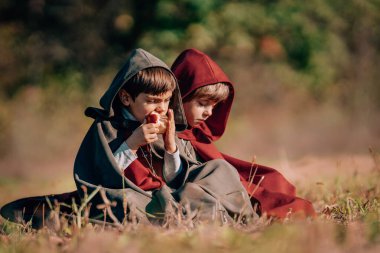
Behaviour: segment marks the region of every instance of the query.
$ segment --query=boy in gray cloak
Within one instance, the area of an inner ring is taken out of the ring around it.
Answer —
[[[217,219],[225,222],[237,217],[249,218],[254,216],[248,194],[240,182],[237,170],[224,160],[217,159],[201,163],[187,156],[181,141],[177,137],[175,132],[187,129],[177,82],[171,70],[161,60],[140,48],[132,52],[130,56],[100,100],[101,108],[87,108],[85,114],[95,119],[81,145],[74,164],[74,177],[79,195],[82,199],[95,191],[99,191],[91,200],[90,217],[113,222],[126,222],[134,219],[144,223],[161,223],[170,217],[179,216],[188,220],[195,219],[204,220]],[[104,202],[114,204],[108,206],[112,211],[109,217],[101,217],[105,212],[99,207],[105,207]]]

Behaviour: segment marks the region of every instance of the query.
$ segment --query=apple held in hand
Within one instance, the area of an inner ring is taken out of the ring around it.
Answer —
[[[160,119],[160,115],[157,113],[153,111],[154,112],[152,112],[146,116],[146,123],[152,123],[156,124],[159,123]]]
[[[168,117],[165,115],[161,115],[154,111],[152,112],[146,116],[146,123],[149,124],[149,123],[158,124],[158,134],[162,134],[166,132],[166,130],[168,122]]]

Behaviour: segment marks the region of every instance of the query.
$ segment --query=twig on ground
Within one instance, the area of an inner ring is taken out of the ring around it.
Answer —
[[[100,194],[104,204],[101,204],[97,205],[98,210],[99,209],[103,209],[103,211],[106,219],[107,214],[109,216],[115,225],[115,226],[119,228],[123,228],[122,224],[119,221],[113,213],[111,207],[114,207],[118,204],[114,201],[112,201],[112,202],[108,199],[104,190],[105,189],[100,189]]]

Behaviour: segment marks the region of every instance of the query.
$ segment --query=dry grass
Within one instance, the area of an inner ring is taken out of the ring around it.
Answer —
[[[380,178],[380,170],[377,162],[380,156],[372,150],[371,154],[375,162],[375,166],[365,174],[351,173],[304,188],[300,191],[312,201],[319,212],[319,216],[314,220],[297,220],[292,217],[282,222],[275,222],[263,218],[245,226],[235,225],[222,226],[215,223],[206,224],[202,223],[192,227],[183,222],[174,222],[165,227],[144,226],[139,224],[131,223],[121,226],[93,225],[83,220],[79,227],[78,222],[68,223],[67,219],[55,217],[58,225],[37,231],[33,230],[27,225],[17,225],[1,220],[0,226],[1,230],[0,252],[133,252],[280,252],[378,252],[380,248],[380,186],[378,182]]]
[[[329,107],[316,116],[312,112],[314,107],[299,116],[297,111],[291,113],[267,112],[257,108],[255,114],[230,120],[230,127],[220,144],[239,157],[247,159],[254,151],[260,158],[258,162],[277,168],[297,185],[299,195],[311,200],[319,214],[318,219],[299,221],[291,217],[282,223],[262,219],[247,226],[221,226],[217,224],[199,224],[194,228],[181,224],[172,224],[166,228],[128,224],[117,228],[90,224],[80,218],[80,226],[78,221],[69,224],[67,219],[59,219],[59,225],[37,231],[32,230],[29,226],[16,225],[0,219],[0,252],[116,252],[301,252],[380,252],[380,156],[376,150],[371,149],[372,162],[353,162],[339,163],[334,151],[339,150],[347,143],[346,138],[350,135],[351,144],[363,151],[362,146],[372,142],[367,141],[373,136],[372,143],[376,143],[379,138],[378,131],[368,130],[354,138],[351,125],[344,120],[337,123],[328,121],[337,118],[335,114],[331,116]],[[51,95],[38,90],[31,89],[26,91],[10,105],[0,110],[0,141],[6,148],[0,150],[2,157],[0,161],[0,205],[20,197],[62,192],[73,189],[72,166],[78,147],[91,121],[82,116],[84,105],[97,105],[96,100],[90,103],[71,90],[63,92],[51,91],[52,94],[60,94],[59,99],[47,100]],[[275,147],[294,152],[285,155],[282,164],[273,166],[256,150],[276,157]],[[326,163],[320,162],[314,157],[319,149],[331,155],[334,162]],[[295,153],[302,154],[302,161],[292,164]],[[326,115],[322,118],[325,124],[320,127],[321,115]],[[300,170],[304,163],[308,164],[306,169]],[[99,97],[99,94],[92,94],[88,97]],[[74,101],[74,106],[68,105],[68,101]],[[290,118],[295,118],[299,121],[289,122]],[[308,153],[313,155],[310,159],[304,155]],[[73,118],[66,120],[69,113]],[[334,129],[332,133],[323,130]],[[109,84],[109,78],[103,83]],[[251,130],[247,138],[247,129]],[[307,136],[300,140],[299,136]],[[293,107],[287,110],[293,112]],[[23,119],[21,125],[19,119]]]

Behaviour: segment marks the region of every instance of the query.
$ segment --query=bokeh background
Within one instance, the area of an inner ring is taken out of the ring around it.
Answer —
[[[235,85],[236,98],[225,136],[216,144],[225,152],[250,161],[254,155],[258,162],[271,165],[279,161],[286,167],[292,161],[330,156],[367,154],[369,146],[376,150],[380,145],[380,0],[309,0],[272,0],[240,1],[210,0],[108,0],[0,0],[0,186],[10,192],[21,187],[25,193],[39,193],[48,187],[52,193],[73,188],[72,169],[77,150],[91,122],[83,113],[87,106],[98,106],[98,100],[126,58],[131,49],[141,47],[162,59],[170,66],[178,54],[186,48],[196,48],[207,53],[223,68]],[[2,193],[1,200],[10,199],[11,195]]]

